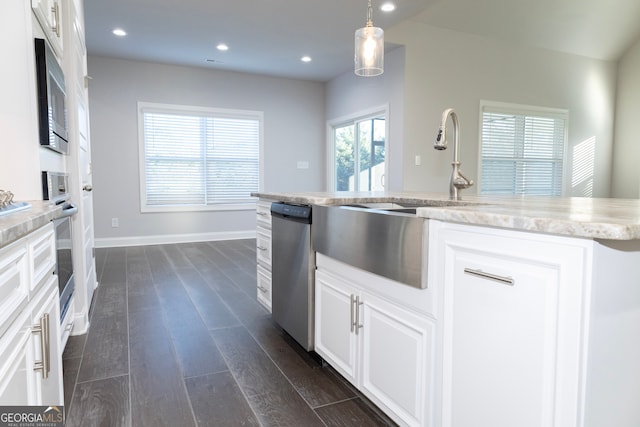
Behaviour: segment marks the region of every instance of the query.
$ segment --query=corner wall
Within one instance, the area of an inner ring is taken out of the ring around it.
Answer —
[[[264,111],[264,164],[262,190],[273,192],[322,190],[324,185],[324,84],[322,83],[195,68],[149,63],[102,57],[90,56],[88,60],[89,74],[92,78],[89,89],[96,246],[128,245],[221,238],[250,237],[255,235],[255,210],[170,213],[141,213],[139,194],[137,101]],[[309,161],[309,169],[297,169],[298,160]],[[111,218],[118,218],[120,227],[111,228]]]

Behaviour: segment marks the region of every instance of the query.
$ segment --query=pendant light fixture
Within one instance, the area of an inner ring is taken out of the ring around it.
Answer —
[[[384,32],[381,28],[373,26],[372,17],[373,14],[372,9],[371,0],[368,0],[367,19],[366,26],[355,31],[355,43],[354,70],[356,75],[367,77],[378,76],[384,72]]]

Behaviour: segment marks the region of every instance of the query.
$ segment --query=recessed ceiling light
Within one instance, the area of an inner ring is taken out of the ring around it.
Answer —
[[[225,44],[223,43],[219,43],[216,48],[221,51],[226,51],[230,48]]]
[[[385,2],[380,6],[380,10],[384,12],[390,12],[395,10],[396,9],[396,5],[394,3],[390,2]]]
[[[313,59],[309,56],[303,56],[301,59],[302,62],[311,62],[312,60]]]
[[[111,32],[115,35],[121,37],[123,37],[127,35],[126,31],[120,28],[116,28]]]

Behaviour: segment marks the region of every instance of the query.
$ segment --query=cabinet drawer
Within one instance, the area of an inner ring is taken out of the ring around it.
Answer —
[[[27,250],[22,242],[12,245],[0,251],[0,335],[4,333],[6,329],[11,322],[27,304],[28,299],[29,285],[28,265]]]
[[[272,302],[271,293],[271,272],[259,264],[257,267],[257,300],[271,312],[271,300]]]
[[[271,269],[271,230],[258,226],[257,229],[256,241],[257,251],[256,250],[257,261],[269,269]]]
[[[33,237],[31,238],[28,246],[31,254],[30,269],[33,275],[30,285],[30,291],[32,292],[40,287],[45,281],[49,279],[55,268],[56,262],[56,257],[55,238],[53,224],[50,223],[33,233]]]
[[[258,226],[259,226],[271,229],[271,202],[259,201],[256,206],[256,214],[257,218],[256,218]]]

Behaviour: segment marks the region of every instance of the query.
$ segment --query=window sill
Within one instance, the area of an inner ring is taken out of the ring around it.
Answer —
[[[158,206],[142,206],[141,213],[171,213],[202,212],[229,211],[235,211],[256,210],[256,201],[251,202],[230,204],[209,205],[205,206],[199,205],[188,206],[190,205],[172,206],[168,205]]]

